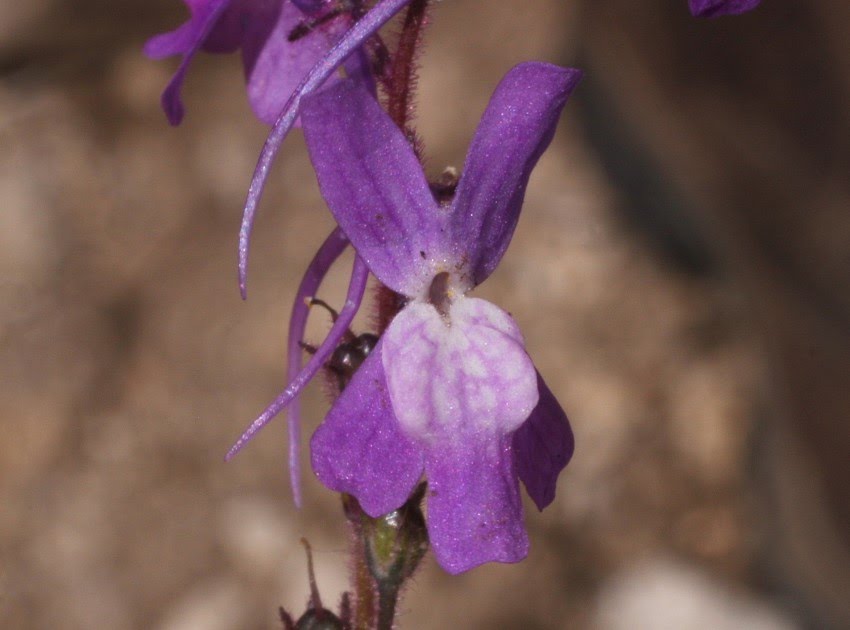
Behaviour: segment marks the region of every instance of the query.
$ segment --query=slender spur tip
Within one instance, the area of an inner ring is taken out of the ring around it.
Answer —
[[[306,269],[293,302],[287,341],[287,383],[291,383],[296,379],[302,368],[302,343],[304,339],[310,307],[309,301],[311,296],[317,292],[329,270],[349,244],[348,240],[337,226],[325,240]],[[289,446],[289,472],[294,504],[299,508],[302,504],[301,489],[300,449],[301,441],[300,401],[297,395],[291,402],[287,411],[288,416]]]
[[[319,371],[328,360],[345,335],[359,307],[365,292],[369,271],[364,261],[357,255],[354,262],[345,304],[338,317],[325,339],[303,369],[248,428],[228,452],[224,461],[228,461],[234,456],[269,422],[295,399],[307,384]]]

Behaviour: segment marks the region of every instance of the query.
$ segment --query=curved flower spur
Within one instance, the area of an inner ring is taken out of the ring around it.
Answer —
[[[465,295],[494,271],[514,233],[530,172],[552,138],[562,109],[581,72],[541,63],[525,63],[511,70],[496,89],[474,137],[452,204],[438,206],[416,156],[404,136],[368,92],[349,80],[311,97],[302,110],[303,128],[322,194],[343,231],[371,271],[383,284],[409,298],[311,439],[313,468],[327,487],[356,496],[366,513],[377,517],[403,505],[424,472],[429,484],[428,531],[439,564],[454,574],[488,561],[516,562],[529,551],[517,479],[521,479],[540,510],[552,501],[557,477],[572,455],[573,437],[565,414],[534,368],[517,325],[508,314],[487,301]]]

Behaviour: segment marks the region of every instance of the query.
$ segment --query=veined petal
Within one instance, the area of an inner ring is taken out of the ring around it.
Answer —
[[[513,432],[525,421],[539,401],[535,369],[525,350],[518,328],[508,314],[483,299],[460,297],[451,306],[447,318],[442,317],[431,304],[415,302],[408,305],[395,317],[384,335],[384,346],[381,354],[388,381],[390,396],[402,429],[407,435],[429,446],[459,444],[482,435],[500,436]]]
[[[407,500],[423,471],[423,450],[400,431],[388,393],[384,369],[380,358],[383,341],[379,341],[374,351],[368,356],[339,397],[311,439],[312,462],[314,471],[322,483],[330,489],[354,495],[368,514],[376,517],[397,509]]]
[[[322,194],[338,223],[379,280],[394,290],[409,296],[419,295],[435,272],[430,260],[443,256],[445,232],[441,230],[446,213],[440,210],[431,193],[422,168],[407,139],[366,89],[356,81],[346,81],[310,97],[302,109],[302,121],[306,140]]]
[[[571,459],[574,449],[574,437],[566,414],[538,372],[537,377],[539,396],[539,402],[527,420],[513,435],[513,448],[517,471],[529,495],[541,511],[554,500],[557,478],[559,474]]]
[[[431,544],[439,564],[450,573],[457,574],[487,562],[518,562],[528,554],[529,543],[523,522],[523,510],[510,442],[512,437],[483,434],[476,438],[470,438],[462,445],[435,444],[426,451],[426,473],[428,481],[428,527]]]
[[[317,89],[343,64],[345,60],[399,11],[412,0],[381,0],[347,31],[320,62],[314,66],[289,98],[273,127],[264,145],[254,172],[245,203],[239,238],[238,269],[240,292],[244,300],[247,294],[247,263],[250,239],[256,212],[271,165],[283,141],[298,117],[301,101],[304,97]]]
[[[182,54],[183,58],[177,70],[163,92],[160,103],[171,125],[179,125],[185,112],[180,93],[185,76],[192,58],[208,37],[225,10],[230,6],[232,0],[192,0],[186,2],[192,13],[190,20],[174,31],[153,37],[147,41],[144,47],[144,53],[154,59],[159,59],[175,54]]]
[[[689,0],[689,5],[692,15],[699,17],[714,17],[725,15],[740,14],[751,10],[755,8],[760,4],[761,0]]]
[[[337,226],[320,247],[304,274],[295,297],[290,319],[287,346],[287,385],[295,382],[302,368],[302,347],[310,308],[306,300],[315,296],[323,280],[330,268],[346,248],[349,241]],[[300,397],[296,394],[292,399],[287,409],[289,437],[289,469],[294,503],[300,508],[301,501],[300,448],[301,436]]]
[[[348,329],[361,303],[368,279],[368,268],[358,255],[355,259],[345,305],[340,311],[337,319],[326,338],[301,372],[246,430],[225,456],[226,461],[236,455],[254,436],[261,429],[288,405],[302,390],[328,360]]]
[[[517,223],[529,177],[540,156],[551,142],[559,117],[568,97],[581,77],[579,70],[536,62],[519,64],[508,72],[497,87],[479,124],[468,153],[451,211],[452,242],[464,248],[474,286],[483,282],[495,268],[507,248]]]

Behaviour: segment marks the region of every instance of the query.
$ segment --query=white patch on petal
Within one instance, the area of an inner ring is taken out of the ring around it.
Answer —
[[[412,438],[429,442],[444,440],[460,443],[481,431],[504,435],[518,428],[531,412],[538,401],[536,372],[525,351],[518,328],[508,314],[490,303],[480,299],[460,297],[450,306],[448,322],[428,303],[412,302],[398,314],[384,335],[382,358],[393,408],[404,431]]]
[[[452,306],[450,313],[452,322],[464,322],[470,324],[476,324],[497,330],[510,337],[524,346],[524,339],[519,328],[509,314],[487,301],[479,298],[468,298],[457,300]]]
[[[506,379],[513,380],[522,377],[522,371],[521,366],[514,363],[509,363],[504,366],[503,375]]]
[[[480,395],[484,401],[488,409],[494,409],[497,402],[497,398],[495,390],[492,387],[486,386],[481,388]]]
[[[484,362],[475,354],[471,353],[464,357],[464,365],[466,373],[471,377],[482,378],[486,376],[486,370]]]

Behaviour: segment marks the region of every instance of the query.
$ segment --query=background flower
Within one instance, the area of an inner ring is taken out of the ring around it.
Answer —
[[[301,5],[289,0],[184,0],[191,12],[190,19],[174,31],[153,37],[145,44],[144,51],[150,57],[158,59],[178,54],[182,55],[181,64],[162,95],[162,106],[171,124],[179,125],[185,112],[180,93],[190,62],[199,50],[216,53],[232,53],[241,48],[249,101],[258,118],[268,124],[274,123],[287,101],[301,81],[352,23],[348,13],[332,14],[330,19],[320,20],[321,16],[334,10],[330,1]],[[304,6],[313,9],[314,14],[301,11]]]

